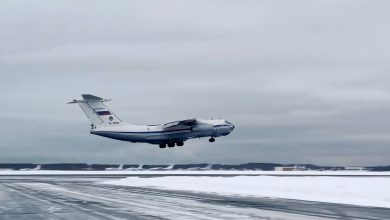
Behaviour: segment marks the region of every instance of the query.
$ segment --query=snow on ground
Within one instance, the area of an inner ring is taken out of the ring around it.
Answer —
[[[197,192],[214,193],[226,195],[233,195],[265,197],[281,198],[303,200],[325,202],[369,206],[383,207],[390,208],[390,178],[386,177],[330,177],[308,176],[293,177],[289,176],[246,176],[224,177],[217,177],[203,176],[199,177],[189,176],[165,176],[163,177],[146,178],[138,177],[130,177],[123,179],[104,182],[104,184],[122,185],[127,186],[156,188],[172,190],[181,190]]]
[[[286,175],[290,176],[293,175],[304,176],[308,175],[313,176],[377,176],[390,176],[390,172],[379,172],[357,171],[250,171],[228,170],[206,170],[202,171],[184,170],[136,170],[138,171],[130,170],[104,171],[72,171],[50,170],[0,170],[0,176],[5,175],[72,175],[278,175]]]

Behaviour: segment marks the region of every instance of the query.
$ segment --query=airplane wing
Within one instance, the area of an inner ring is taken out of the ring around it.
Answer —
[[[163,129],[166,130],[186,129],[190,129],[197,125],[198,123],[196,119],[188,119],[186,120],[176,121],[163,124]]]

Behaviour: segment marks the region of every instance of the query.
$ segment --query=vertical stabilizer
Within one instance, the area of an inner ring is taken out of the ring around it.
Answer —
[[[107,99],[88,94],[82,94],[83,99],[81,100],[74,100],[69,104],[74,103],[78,103],[81,108],[91,122],[92,124],[92,128],[101,127],[101,126],[118,125],[122,123],[122,122],[104,103],[111,100]]]

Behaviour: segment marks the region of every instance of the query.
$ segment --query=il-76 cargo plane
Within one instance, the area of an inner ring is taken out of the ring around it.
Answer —
[[[190,119],[165,123],[166,124],[152,125],[145,125],[141,126],[137,125],[133,125],[126,123],[121,120],[106,106],[105,102],[110,101],[110,99],[101,98],[90,94],[83,94],[81,100],[74,100],[68,104],[77,103],[79,105],[91,122],[91,129],[90,133],[93,134],[109,138],[136,143],[136,142],[154,144],[159,145],[160,148],[179,146],[183,146],[186,140],[196,138],[209,137],[209,142],[214,142],[216,137],[225,136],[230,134],[234,130],[235,126],[231,123],[222,119],[214,120]]]

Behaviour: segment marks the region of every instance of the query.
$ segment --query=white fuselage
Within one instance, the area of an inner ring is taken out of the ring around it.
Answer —
[[[188,126],[176,127],[173,129],[167,129],[163,126],[167,124],[140,126],[122,123],[121,125],[115,125],[111,126],[109,125],[102,127],[93,128],[90,133],[93,134],[105,137],[124,141],[135,142],[140,142],[154,144],[167,144],[172,142],[183,141],[194,138],[209,137],[216,137],[228,135],[233,131],[234,125],[224,120],[201,120],[197,119],[197,124],[193,127],[189,128]]]

